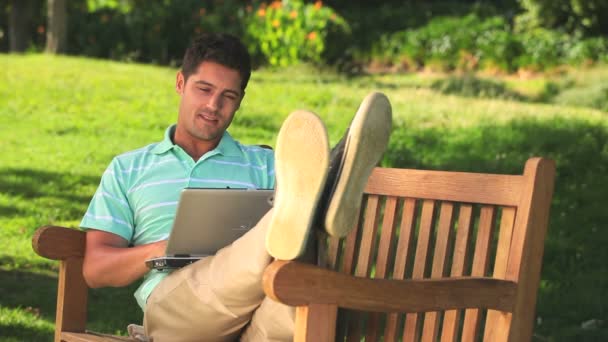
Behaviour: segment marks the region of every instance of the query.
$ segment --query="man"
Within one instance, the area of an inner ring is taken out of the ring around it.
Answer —
[[[86,248],[83,271],[85,279],[90,287],[125,286],[145,276],[135,295],[144,312],[145,333],[157,342],[170,341],[228,340],[241,336],[242,340],[291,340],[293,326],[293,309],[264,297],[261,282],[262,273],[273,257],[292,260],[305,252],[312,225],[321,225],[332,234],[345,235],[352,226],[366,180],[386,146],[390,129],[390,105],[385,97],[376,93],[367,97],[351,124],[349,132],[335,150],[330,162],[327,134],[320,119],[310,112],[299,111],[290,115],[279,132],[276,150],[277,187],[274,206],[250,232],[212,256],[171,273],[147,270],[144,260],[164,254],[180,191],[186,186],[274,188],[275,159],[271,151],[238,143],[226,132],[244,96],[251,71],[249,53],[238,39],[227,34],[199,36],[188,49],[176,78],[176,91],[181,97],[176,125],[168,128],[163,141],[116,157],[106,171],[81,224],[87,231]]]

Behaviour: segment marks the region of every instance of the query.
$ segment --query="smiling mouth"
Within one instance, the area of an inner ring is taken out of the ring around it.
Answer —
[[[212,114],[204,113],[200,113],[196,116],[199,117],[204,120],[210,122],[217,122],[219,121],[218,117]]]

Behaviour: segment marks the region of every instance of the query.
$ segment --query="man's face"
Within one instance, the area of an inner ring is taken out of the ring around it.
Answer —
[[[230,124],[236,111],[239,107],[244,94],[241,88],[241,77],[238,71],[214,62],[205,61],[200,64],[195,72],[186,81],[181,71],[177,74],[176,85],[176,91],[181,97],[177,126],[179,131],[193,141],[201,141],[218,143],[226,129]]]

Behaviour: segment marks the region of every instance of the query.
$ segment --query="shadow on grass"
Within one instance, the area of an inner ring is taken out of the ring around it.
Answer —
[[[276,121],[277,120],[270,116],[263,116],[259,115],[255,116],[237,115],[234,120],[234,124],[237,125],[249,128],[254,128],[270,132],[276,132],[279,128]]]
[[[555,119],[545,120],[528,119],[514,121],[501,125],[491,124],[464,129],[449,129],[445,128],[416,130],[406,127],[395,127],[383,165],[397,167],[500,173],[521,174],[526,160],[533,155],[547,157],[556,160],[557,171],[554,194],[543,263],[542,278],[537,307],[538,324],[535,330],[537,335],[569,340],[577,338],[593,339],[597,337],[608,338],[608,327],[605,321],[608,310],[608,266],[606,262],[608,258],[608,209],[608,127],[580,120]],[[594,329],[582,329],[583,323],[595,319],[605,322]]]
[[[486,98],[510,100],[524,102],[551,103],[570,106],[584,107],[604,111],[608,111],[608,83],[604,80],[582,85],[577,85],[573,82],[566,80],[558,83],[554,82],[548,82],[540,93],[535,96],[525,96],[515,91],[509,89],[504,82],[489,79],[479,78],[473,75],[465,75],[461,76],[452,76],[434,81],[431,85],[431,89],[447,95],[453,95],[476,98]]]
[[[501,99],[519,101],[529,101],[531,100],[514,91],[508,89],[504,83],[493,80],[479,78],[472,75],[467,75],[463,76],[451,76],[447,78],[434,81],[431,85],[431,89],[435,90],[443,94],[479,98],[486,98]]]
[[[54,322],[55,312],[56,285],[57,283],[56,278],[49,276],[23,271],[6,271],[0,270],[0,292],[3,294],[0,298],[0,306],[4,308],[18,308],[32,318],[25,323],[20,321],[4,323],[0,326],[0,337],[5,338],[13,338],[20,341],[48,341],[52,340],[52,333],[36,324],[35,321],[42,320]]]
[[[52,333],[35,323],[36,321],[43,320],[54,324],[57,292],[57,278],[54,272],[34,272],[27,270],[18,270],[8,271],[0,270],[0,298],[0,307],[20,310],[31,316],[26,325],[18,322],[0,325],[0,340],[11,339],[18,341],[52,341]],[[120,288],[95,289],[89,291],[89,313],[87,329],[109,333],[125,334],[127,324],[132,323],[142,324],[143,315],[134,298],[133,293],[138,285],[138,283],[128,287]]]
[[[9,216],[16,216],[23,215],[25,212],[23,210],[19,209],[14,206],[6,206],[0,205],[0,216],[8,217]]]
[[[92,194],[83,194],[82,188],[94,188],[99,182],[100,176],[83,175],[65,172],[54,172],[30,169],[0,169],[0,192],[13,198],[9,205],[0,206],[0,215],[5,217],[26,216],[35,216],[29,211],[39,211],[40,213],[53,212],[53,219],[77,219],[83,214]]]
[[[87,201],[91,199],[88,197],[74,194],[72,189],[85,185],[98,184],[101,177],[61,172],[52,172],[40,170],[26,169],[4,169],[0,171],[0,191],[12,195],[18,195],[28,199],[40,197],[55,197],[72,201]]]

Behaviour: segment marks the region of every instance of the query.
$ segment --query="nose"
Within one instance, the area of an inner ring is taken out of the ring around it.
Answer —
[[[221,107],[221,94],[217,92],[211,95],[207,103],[207,107],[209,110],[216,111],[220,109]]]

